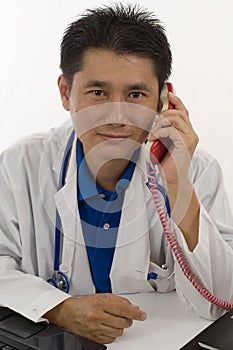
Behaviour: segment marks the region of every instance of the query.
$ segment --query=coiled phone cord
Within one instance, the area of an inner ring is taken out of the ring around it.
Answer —
[[[200,279],[195,275],[191,269],[184,253],[182,249],[179,245],[176,238],[174,233],[170,227],[170,221],[166,210],[160,198],[156,176],[156,171],[155,167],[151,161],[150,166],[150,170],[148,175],[149,181],[149,187],[152,194],[153,200],[156,208],[158,212],[161,223],[166,236],[169,243],[177,261],[182,271],[187,278],[193,285],[198,292],[206,299],[213,304],[218,306],[224,309],[229,310],[233,309],[233,304],[223,300],[219,299],[215,296],[208,290],[204,286]]]

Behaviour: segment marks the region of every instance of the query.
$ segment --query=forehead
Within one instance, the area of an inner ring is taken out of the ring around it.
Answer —
[[[95,76],[96,79],[106,77],[110,77],[115,80],[124,79],[122,80],[135,79],[157,81],[157,77],[155,73],[155,70],[153,62],[150,58],[134,54],[118,54],[111,50],[96,48],[92,48],[94,49],[89,49],[84,52],[82,63],[82,69],[77,73],[81,73],[85,77]]]

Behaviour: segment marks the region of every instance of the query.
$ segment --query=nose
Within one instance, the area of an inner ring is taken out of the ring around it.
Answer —
[[[120,92],[114,92],[116,93],[112,93],[109,98],[109,102],[114,103],[116,103],[125,102],[125,98],[124,94],[118,93]]]
[[[127,116],[128,113],[127,108],[127,103],[126,103],[123,101],[116,100],[116,101],[108,103],[107,110],[105,114],[105,123],[119,126],[119,125],[123,125],[127,124],[128,117]]]

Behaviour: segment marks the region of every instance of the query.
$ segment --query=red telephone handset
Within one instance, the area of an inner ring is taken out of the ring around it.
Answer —
[[[151,159],[153,163],[160,163],[164,157],[167,152],[166,141],[166,139],[160,140],[158,139],[153,142],[147,142],[147,147],[151,148],[150,149]],[[163,90],[161,94],[161,98],[163,105],[162,110],[171,109],[173,108],[173,105],[169,102],[168,97],[168,92],[173,92],[173,87],[171,83],[170,82],[166,82]]]

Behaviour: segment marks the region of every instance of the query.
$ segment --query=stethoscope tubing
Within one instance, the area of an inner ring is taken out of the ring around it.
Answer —
[[[51,284],[55,287],[67,293],[69,293],[70,288],[69,281],[67,277],[63,272],[59,270],[60,265],[61,245],[61,221],[59,213],[56,208],[55,231],[55,238],[54,261],[54,272],[51,278],[46,281]],[[64,186],[68,164],[70,154],[74,139],[75,133],[73,129],[67,143],[64,154],[60,172],[59,176],[58,187],[58,191]]]
[[[68,165],[68,162],[70,154],[71,149],[73,144],[75,132],[73,130],[68,140],[65,151],[59,176],[58,189],[58,191],[63,187],[65,183],[65,179]],[[61,230],[60,232],[61,225],[61,221],[60,216],[57,209],[56,210],[56,214],[55,235],[55,241],[54,262],[54,271],[59,271],[60,260],[60,256],[61,236]]]

